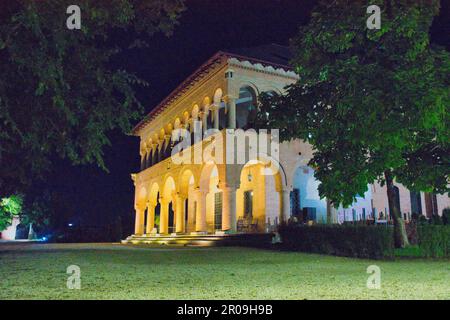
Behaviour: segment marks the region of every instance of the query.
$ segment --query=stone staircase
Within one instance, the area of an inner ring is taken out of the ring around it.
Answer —
[[[148,245],[163,246],[161,245],[172,246],[186,247],[191,246],[201,247],[222,246],[236,246],[259,247],[266,247],[271,246],[273,234],[271,233],[256,233],[250,234],[223,234],[217,235],[213,234],[201,235],[191,235],[187,234],[181,235],[132,235],[123,240],[122,239],[122,244],[143,245]]]

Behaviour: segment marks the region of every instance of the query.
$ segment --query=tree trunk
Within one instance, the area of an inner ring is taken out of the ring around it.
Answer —
[[[326,201],[327,207],[327,224],[336,224],[337,222],[336,214],[336,210],[332,204],[330,200],[327,199]]]
[[[330,200],[327,199],[326,201],[327,219],[327,224],[332,224],[332,219],[331,204]]]
[[[403,248],[409,245],[409,241],[408,240],[404,221],[401,214],[400,210],[401,209],[397,207],[396,198],[392,176],[390,170],[386,170],[384,173],[386,182],[389,210],[393,217],[394,223],[394,244],[396,248]]]

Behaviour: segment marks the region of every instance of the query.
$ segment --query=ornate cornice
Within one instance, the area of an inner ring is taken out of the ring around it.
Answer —
[[[196,70],[176,88],[136,125],[130,134],[139,135],[142,129],[148,125],[151,121],[179,99],[185,95],[188,91],[199,83],[205,80],[217,67],[227,63],[233,66],[246,69],[250,69],[259,72],[276,75],[289,78],[295,80],[299,78],[289,65],[283,65],[266,61],[230,53],[223,51],[219,51],[209,59]]]

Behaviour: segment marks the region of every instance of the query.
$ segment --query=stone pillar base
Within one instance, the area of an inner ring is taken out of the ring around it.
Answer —
[[[194,235],[205,235],[209,234],[205,231],[194,231],[196,232],[192,232],[189,234]]]
[[[222,231],[218,230],[216,231],[215,231],[214,235],[220,236],[224,236],[224,235],[228,234],[228,231]]]

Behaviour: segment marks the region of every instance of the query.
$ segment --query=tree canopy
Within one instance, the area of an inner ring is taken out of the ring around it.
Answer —
[[[399,210],[393,200],[392,188],[394,179],[413,190],[442,193],[448,191],[450,160],[450,133],[448,129],[450,100],[450,54],[443,49],[430,44],[429,31],[434,16],[439,13],[440,1],[362,1],[339,0],[331,2],[320,1],[307,26],[301,28],[297,37],[293,39],[291,45],[294,52],[293,66],[301,79],[287,89],[287,95],[262,96],[260,125],[280,129],[281,140],[300,138],[311,143],[315,150],[310,164],[317,168],[315,176],[320,182],[319,191],[320,197],[327,197],[336,207],[340,204],[348,206],[367,190],[368,184],[379,181],[388,185],[389,208],[396,222],[396,244],[401,247],[406,241]],[[366,7],[375,3],[381,7],[381,28],[369,30],[366,26]]]
[[[68,159],[75,164],[95,163],[104,168],[102,148],[110,144],[107,133],[116,127],[126,133],[130,130],[132,120],[137,119],[143,109],[135,94],[135,86],[147,84],[134,75],[112,63],[112,59],[124,50],[133,49],[146,44],[145,40],[158,31],[170,35],[177,20],[184,7],[182,0],[123,0],[105,1],[81,0],[77,2],[81,10],[81,29],[70,30],[65,26],[68,15],[65,10],[73,2],[62,0],[36,1],[11,0],[0,3],[0,195],[10,194],[19,190],[34,177],[41,176],[49,167],[54,157]]]
[[[0,199],[0,232],[4,230],[11,225],[14,216],[17,216],[22,212],[23,198],[21,195],[12,195],[14,196],[7,197]]]

